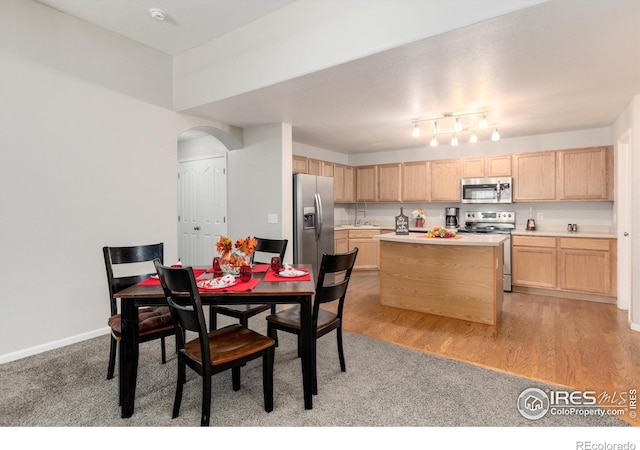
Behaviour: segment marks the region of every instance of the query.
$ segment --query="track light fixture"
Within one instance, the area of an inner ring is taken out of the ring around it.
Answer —
[[[489,127],[487,116],[488,110],[472,110],[474,111],[450,112],[444,112],[440,116],[427,118],[421,118],[412,120],[414,137],[420,137],[420,123],[425,122],[429,122],[433,124],[432,137],[430,144],[432,146],[438,146],[437,136],[444,134],[453,134],[450,142],[452,146],[458,145],[459,141],[459,135],[469,133],[468,142],[473,143],[478,142],[479,138],[477,131],[484,131]],[[496,141],[501,138],[496,128],[491,135],[491,140]]]

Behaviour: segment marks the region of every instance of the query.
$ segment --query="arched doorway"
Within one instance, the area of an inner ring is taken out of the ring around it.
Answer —
[[[210,263],[215,253],[215,244],[221,235],[227,235],[227,146],[215,136],[210,127],[186,130],[178,138],[178,200],[177,205],[178,227],[178,256],[184,265],[206,265]]]

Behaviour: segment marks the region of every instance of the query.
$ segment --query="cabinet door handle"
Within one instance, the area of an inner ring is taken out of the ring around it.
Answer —
[[[628,232],[624,232],[623,235],[624,236],[626,237],[630,235],[629,234]]]

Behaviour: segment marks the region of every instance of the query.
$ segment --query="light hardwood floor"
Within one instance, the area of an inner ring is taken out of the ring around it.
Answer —
[[[580,390],[590,390],[611,395],[640,388],[640,334],[629,329],[626,311],[619,310],[615,305],[527,294],[505,293],[503,312],[498,326],[491,326],[400,309],[381,306],[379,302],[378,271],[360,271],[353,274],[345,304],[343,330],[437,355],[550,384]],[[626,416],[621,418],[636,426],[640,425],[640,420]]]

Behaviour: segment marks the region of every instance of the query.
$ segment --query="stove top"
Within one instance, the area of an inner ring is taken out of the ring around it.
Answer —
[[[488,212],[484,211],[470,211],[465,213],[465,226],[460,228],[458,232],[491,233],[510,234],[515,228],[515,212],[511,211]]]

